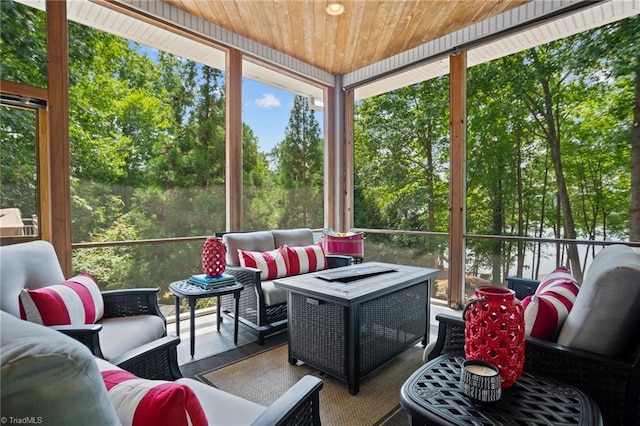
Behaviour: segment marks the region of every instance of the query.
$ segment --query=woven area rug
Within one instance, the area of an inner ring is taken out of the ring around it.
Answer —
[[[418,368],[422,365],[422,353],[423,349],[420,345],[411,347],[360,381],[360,391],[356,396],[348,393],[346,383],[306,365],[291,366],[288,362],[287,345],[284,344],[215,369],[194,375],[200,380],[225,391],[266,406],[272,403],[304,375],[313,375],[322,379],[325,384],[320,392],[320,417],[323,425],[357,426],[364,425],[378,425],[393,426],[408,425],[407,416],[399,406],[399,391],[405,380]]]

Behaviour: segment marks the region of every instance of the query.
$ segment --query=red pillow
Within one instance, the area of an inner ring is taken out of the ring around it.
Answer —
[[[314,245],[297,247],[292,247],[285,245],[284,248],[288,262],[288,275],[295,275],[327,269],[327,262],[324,250],[321,244]]]
[[[524,309],[525,331],[526,335],[550,341],[554,341],[561,326],[569,312],[563,304],[558,302],[556,298],[539,295],[534,294],[526,297],[522,300],[522,305]]]
[[[574,304],[579,288],[576,280],[566,268],[558,267],[539,284],[534,295],[525,297],[521,303],[524,309],[525,327],[525,334],[534,337],[550,341],[555,341],[559,332]]]
[[[287,265],[285,259],[285,253],[282,247],[274,250],[266,252],[255,252],[238,249],[238,255],[241,267],[246,267],[256,268],[261,270],[261,280],[269,280],[286,276],[287,274]]]
[[[544,295],[555,298],[559,301],[564,304],[567,309],[571,310],[577,296],[579,289],[578,283],[568,269],[564,267],[558,267],[541,282],[537,288],[535,293],[539,295]]]
[[[100,320],[104,314],[104,304],[100,290],[91,276],[84,272],[62,283],[33,290],[23,289],[19,296],[20,317],[25,320],[49,326],[58,325],[69,325],[92,324]]]
[[[203,409],[193,390],[186,385],[168,381],[142,379],[101,359],[95,358],[101,373],[110,399],[122,424],[136,426],[207,426],[208,422]]]

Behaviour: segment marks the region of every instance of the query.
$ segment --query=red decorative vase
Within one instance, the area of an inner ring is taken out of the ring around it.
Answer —
[[[516,379],[522,374],[524,361],[525,337],[524,312],[520,302],[515,296],[515,291],[506,288],[491,286],[484,286],[476,289],[475,295],[471,297],[464,310],[463,317],[465,321],[465,355],[468,360],[474,359],[486,361],[498,367],[501,377],[501,384],[503,388],[511,387]]]
[[[208,277],[215,277],[219,276],[224,272],[226,265],[226,249],[221,239],[216,237],[208,237],[203,245],[202,256],[202,265],[204,274]]]

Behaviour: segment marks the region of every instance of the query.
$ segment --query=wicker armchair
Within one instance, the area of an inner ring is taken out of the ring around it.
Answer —
[[[96,357],[111,359],[166,336],[166,320],[160,311],[157,299],[158,288],[140,288],[102,292],[104,307],[104,317],[94,324],[80,325],[54,326],[51,327],[72,337],[86,345]],[[37,240],[28,242],[0,247],[0,310],[20,318],[19,295],[23,289],[36,289],[58,284],[65,281],[56,253],[52,245],[45,241]]]
[[[314,426],[320,424],[319,393],[323,385],[322,379],[311,376],[304,376],[269,406],[265,407],[192,379],[182,377],[175,356],[179,337],[168,336],[108,361],[97,359],[82,345],[67,336],[35,323],[20,320],[5,312],[0,312],[0,366],[2,381],[1,405],[3,417],[11,418],[42,418],[46,424],[73,425],[112,425],[131,422],[130,411],[135,409],[140,395],[147,395],[146,403],[152,403],[159,413],[171,412],[176,402],[175,397],[170,404],[163,404],[163,399],[157,392],[155,397],[148,398],[147,389],[159,384],[144,380],[173,380],[190,388],[197,398],[210,425],[281,425]],[[112,396],[108,392],[101,372],[117,370],[117,366],[136,375],[138,380],[127,381],[124,389]],[[125,398],[121,392],[127,392],[134,397]],[[143,413],[139,421],[145,423]]]
[[[304,376],[269,406],[263,407],[225,392],[194,379],[183,377],[177,362],[177,346],[181,339],[176,336],[168,336],[108,361],[138,376],[147,379],[175,381],[188,386],[194,391],[205,411],[210,425],[247,424],[254,426],[320,426],[319,393],[323,386],[323,380],[310,375]]]
[[[575,386],[593,398],[599,406],[606,424],[611,426],[640,424],[640,340],[634,349],[624,357],[613,359],[589,352],[574,349],[551,342],[529,337],[526,337],[524,370],[533,373],[548,376]],[[440,314],[435,317],[439,323],[439,328],[437,340],[427,359],[431,360],[444,353],[455,353],[464,356],[464,336],[465,324],[463,320],[452,315]]]
[[[257,335],[259,345],[264,344],[265,337],[279,332],[287,328],[287,314],[286,291],[276,288],[271,281],[262,282],[260,269],[241,267],[239,263],[237,249],[262,252],[269,251],[286,244],[290,246],[302,246],[314,244],[313,233],[309,228],[301,229],[264,231],[236,233],[217,233],[216,236],[222,237],[227,249],[226,268],[225,272],[235,276],[236,280],[244,285],[239,301],[239,322],[248,327]],[[353,259],[349,256],[335,255],[327,255],[328,268],[351,265]],[[232,296],[222,296],[221,300],[223,312],[228,316],[234,316],[234,300]]]
[[[556,343],[527,336],[525,350],[525,371],[553,378],[575,386],[593,398],[599,406],[606,425],[640,425],[640,253],[625,245],[617,244],[602,249],[594,258],[588,268],[572,309],[560,327]],[[428,361],[443,353],[453,353],[464,354],[464,338],[465,324],[461,318],[448,315],[438,315],[439,327],[438,339],[426,357]],[[521,278],[507,278],[508,285],[520,299],[534,293],[540,282]]]

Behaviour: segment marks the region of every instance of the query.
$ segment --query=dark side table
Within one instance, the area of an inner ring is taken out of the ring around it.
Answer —
[[[445,354],[429,362],[415,372],[403,385],[400,392],[400,404],[409,415],[413,426],[418,425],[549,425],[567,424],[572,425],[594,425],[601,426],[603,423],[599,408],[591,398],[573,386],[550,379],[532,375],[525,372],[511,388],[503,389],[500,401],[489,403],[478,402],[464,395],[460,388],[460,365],[464,358]]]
[[[220,332],[221,314],[221,309],[220,296],[233,294],[235,301],[234,330],[234,344],[237,344],[238,336],[238,322],[239,300],[243,285],[237,282],[229,285],[212,289],[208,289],[195,285],[190,284],[185,280],[173,282],[169,285],[169,290],[175,297],[176,323],[176,330],[178,337],[180,332],[180,298],[187,298],[190,310],[190,343],[191,357],[193,358],[195,351],[195,308],[197,299],[212,297],[216,297],[217,311],[217,331]]]

